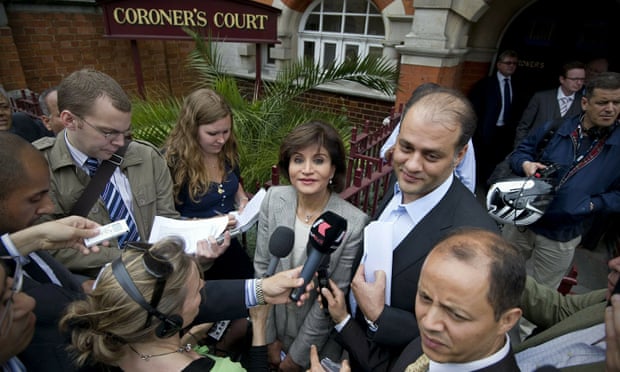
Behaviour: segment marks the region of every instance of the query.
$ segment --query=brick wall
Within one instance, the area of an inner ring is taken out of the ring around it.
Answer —
[[[36,92],[58,84],[65,76],[79,68],[88,67],[103,71],[115,78],[130,94],[137,94],[138,88],[135,76],[131,44],[129,40],[103,38],[103,22],[101,14],[94,13],[91,9],[85,8],[84,13],[8,11],[9,31],[12,32],[15,46],[25,79],[7,89],[14,89],[27,87]],[[189,41],[140,40],[137,42],[145,85],[147,92],[161,92],[182,95],[189,92],[195,77],[185,66],[187,53],[193,48],[193,43]],[[0,69],[0,81],[7,81],[11,72]],[[6,43],[3,31],[0,42]]]
[[[11,28],[7,27],[0,27],[0,49],[2,52],[2,56],[0,59],[0,84],[8,91],[25,87],[26,83],[25,77],[21,65],[20,56],[14,41]]]
[[[360,126],[364,125],[365,120],[369,120],[371,125],[380,124],[386,116],[390,115],[390,110],[394,103],[376,100],[349,96],[341,94],[334,94],[315,90],[302,95],[299,100],[301,103],[318,110],[340,114],[346,114],[351,122],[351,125]]]

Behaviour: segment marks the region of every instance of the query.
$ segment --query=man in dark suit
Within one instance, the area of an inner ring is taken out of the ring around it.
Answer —
[[[420,337],[408,345],[393,367],[392,371],[402,371],[414,363],[422,363],[425,358],[430,361],[430,372],[440,364],[449,363],[454,370],[520,372],[510,347],[510,339],[507,333],[517,322],[522,314],[519,305],[525,285],[526,276],[524,259],[516,248],[496,234],[478,229],[464,229],[453,234],[438,244],[431,252],[424,263],[415,302],[415,311],[420,329]]]
[[[485,187],[488,178],[495,167],[509,153],[512,148],[517,123],[521,115],[525,95],[521,86],[512,77],[516,70],[518,62],[518,54],[512,50],[506,50],[499,55],[496,65],[497,72],[478,81],[471,90],[469,96],[478,119],[478,124],[473,139],[474,146],[476,153],[478,185]]]
[[[573,61],[564,64],[561,69],[559,78],[560,86],[557,88],[537,92],[530,100],[517,126],[515,136],[514,147],[516,147],[521,141],[533,128],[537,128],[541,125],[549,121],[562,117],[571,117],[581,113],[581,93],[584,83],[586,74],[584,63],[577,61]]]
[[[385,273],[379,270],[375,283],[367,282],[364,273],[364,262],[358,269],[352,282],[353,298],[349,297],[351,301],[357,303],[356,319],[337,325],[341,342],[361,365],[372,365],[372,361],[365,360],[368,354],[355,354],[356,345],[367,342],[367,333],[371,341],[390,347],[393,354],[398,355],[404,346],[419,335],[413,308],[414,298],[423,261],[434,245],[447,233],[453,229],[464,226],[480,227],[498,233],[496,225],[472,194],[452,173],[467,150],[466,145],[475,129],[475,115],[467,99],[457,91],[444,88],[438,88],[421,95],[416,95],[406,104],[400,131],[394,148],[392,160],[397,182],[384,197],[378,213],[378,221],[392,222],[392,258],[390,304],[385,303]]]
[[[12,133],[2,132],[0,136],[0,179],[0,233],[2,240],[0,255],[17,257],[25,261],[23,268],[25,273],[22,291],[35,299],[36,329],[32,341],[19,357],[29,371],[71,371],[75,369],[66,350],[68,340],[58,331],[58,322],[67,304],[84,296],[81,284],[76,277],[50,255],[42,251],[33,252],[39,248],[58,249],[58,245],[50,244],[50,235],[42,240],[46,244],[39,247],[31,244],[25,249],[19,245],[11,243],[9,235],[30,226],[42,216],[53,211],[53,204],[49,196],[50,180],[48,165],[43,155],[29,143]],[[197,321],[213,321],[247,316],[247,307],[256,305],[262,299],[268,303],[286,303],[291,289],[303,285],[303,279],[299,277],[300,268],[279,273],[256,284],[257,280],[236,280],[210,281],[205,284],[202,294],[209,299],[208,306],[202,306]],[[7,265],[11,271],[15,266],[14,260],[6,260]],[[66,219],[51,222],[58,223]],[[84,247],[78,242],[78,247]]]

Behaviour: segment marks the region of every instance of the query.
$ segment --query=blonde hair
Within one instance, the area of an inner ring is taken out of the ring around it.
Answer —
[[[126,344],[147,342],[156,339],[155,331],[162,321],[153,316],[151,324],[145,328],[148,312],[127,294],[116,278],[112,270],[112,264],[103,269],[98,278],[96,287],[86,300],[75,301],[68,306],[66,313],[60,321],[61,330],[70,330],[72,344],[68,348],[74,355],[77,366],[81,366],[91,362],[98,362],[114,366],[124,355]],[[186,283],[193,269],[200,271],[194,258],[184,253],[183,241],[178,238],[170,238],[159,241],[146,251],[135,249],[128,249],[122,254],[121,258],[132,280],[147,302],[152,298],[157,278],[147,272],[143,259],[143,254],[149,254],[155,259],[169,263],[174,268],[167,278],[161,299],[156,309],[165,315],[180,314],[187,294]]]
[[[173,192],[176,202],[179,203],[178,196],[181,189],[185,184],[188,189],[190,200],[198,202],[199,197],[207,193],[209,186],[209,181],[212,177],[211,171],[204,166],[202,152],[198,140],[198,130],[201,125],[210,124],[216,121],[230,116],[231,122],[230,136],[219,155],[219,166],[224,169],[228,166],[232,169],[236,168],[239,163],[236,138],[234,133],[232,111],[227,102],[215,91],[208,89],[199,89],[187,96],[180,111],[176,125],[171,131],[165,143],[165,157],[173,178]]]

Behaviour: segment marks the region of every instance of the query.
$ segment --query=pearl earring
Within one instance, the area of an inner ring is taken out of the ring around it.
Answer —
[[[333,182],[331,177],[329,180],[329,181],[330,186]]]

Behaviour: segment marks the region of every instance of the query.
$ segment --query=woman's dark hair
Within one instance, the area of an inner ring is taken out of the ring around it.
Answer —
[[[332,125],[322,121],[317,120],[313,120],[295,127],[283,140],[280,148],[278,165],[281,173],[290,181],[288,170],[290,159],[294,153],[310,146],[324,147],[329,154],[332,163],[335,167],[335,171],[331,186],[332,190],[336,192],[340,192],[344,189],[345,183],[346,166],[345,159],[345,148],[341,137]]]

